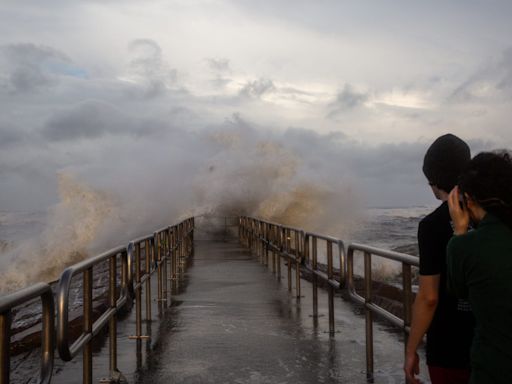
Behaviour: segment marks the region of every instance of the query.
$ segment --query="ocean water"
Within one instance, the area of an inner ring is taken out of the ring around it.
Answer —
[[[34,236],[37,236],[43,230],[46,220],[47,213],[43,211],[22,212],[24,211],[0,211],[0,250],[3,254],[8,249]]]
[[[370,245],[380,248],[402,252],[410,254],[417,255],[417,230],[419,221],[433,210],[435,206],[414,206],[416,207],[398,208],[371,208],[367,209],[359,226],[352,234],[352,241]]]
[[[350,234],[350,239],[343,240],[362,243],[381,248],[399,251],[411,254],[415,253],[417,248],[416,235],[418,223],[434,207],[410,207],[406,208],[370,208],[365,211],[360,222]],[[0,215],[0,281],[15,281],[17,276],[9,276],[19,269],[23,272],[23,266],[16,268],[17,258],[12,258],[13,250],[39,236],[46,230],[48,215],[44,212],[8,212],[2,211]],[[17,368],[14,373],[13,382],[18,383],[35,382],[35,376],[33,372],[37,372],[39,359],[36,351],[29,354],[15,356],[13,363]],[[40,304],[36,302],[31,305],[20,307],[16,312],[12,324],[20,329],[33,326],[39,322]],[[400,270],[399,263],[374,258],[374,277],[383,277],[391,284],[401,285],[399,276]],[[79,287],[74,287],[71,300],[73,309],[81,306],[81,296]],[[106,285],[99,284],[98,289],[106,289]],[[64,269],[66,265],[62,264],[60,270]],[[358,265],[359,258],[356,262],[356,273]],[[79,285],[81,281],[74,281]],[[6,291],[12,290],[8,286]],[[28,377],[33,378],[28,381]]]
[[[429,206],[415,206],[417,207],[393,208],[370,208],[365,211],[356,227],[350,232],[350,238],[342,240],[349,242],[356,242],[370,245],[381,248],[417,255],[417,227],[420,220],[435,207]],[[47,212],[16,212],[0,211],[0,281],[9,282],[12,289],[12,281],[16,282],[21,265],[17,268],[18,259],[13,256],[15,250],[28,243],[45,231]],[[63,258],[63,266],[59,266],[57,259],[56,269],[62,270],[66,267],[64,263],[67,259]],[[395,274],[396,267],[387,265],[390,274]],[[42,273],[40,281],[45,279],[46,274]],[[6,291],[5,287],[0,286],[0,291]],[[40,266],[43,273],[44,268]],[[25,280],[19,283],[24,284]]]

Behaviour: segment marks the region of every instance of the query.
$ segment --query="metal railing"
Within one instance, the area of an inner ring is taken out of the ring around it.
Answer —
[[[120,382],[123,378],[117,367],[117,316],[128,302],[135,301],[135,335],[128,337],[136,340],[139,349],[141,340],[151,337],[142,333],[142,291],[145,291],[145,320],[149,323],[152,317],[151,277],[156,273],[157,281],[157,303],[166,305],[170,294],[169,284],[174,290],[185,269],[188,256],[193,253],[194,230],[194,217],[175,225],[158,230],[152,234],[132,241],[125,247],[118,247],[69,267],[61,275],[57,290],[57,311],[55,312],[52,290],[48,284],[40,283],[0,298],[0,384],[9,384],[10,364],[10,347],[12,312],[14,308],[37,298],[41,298],[43,310],[40,383],[50,383],[53,369],[55,342],[62,360],[70,361],[81,351],[83,355],[83,383],[92,383],[92,339],[108,325],[109,341],[109,363],[110,377],[102,382]],[[301,297],[301,273],[310,275],[312,283],[313,318],[318,318],[318,287],[320,283],[327,287],[329,331],[332,336],[335,332],[334,296],[337,289],[345,288],[352,300],[364,306],[365,312],[367,381],[372,382],[374,369],[373,350],[373,314],[375,313],[408,332],[411,319],[412,287],[411,267],[418,267],[418,258],[409,255],[353,243],[347,246],[339,239],[249,217],[240,217],[238,232],[240,241],[258,255],[259,260],[281,279],[282,257],[287,270],[288,291],[292,292],[295,279],[295,296],[299,301]],[[403,317],[398,317],[374,302],[372,292],[372,260],[374,256],[402,263]],[[74,341],[70,340],[69,297],[73,276],[81,276],[82,304],[81,331]],[[108,305],[98,313],[93,312],[94,272],[102,264],[108,263]],[[364,266],[364,293],[362,297],[356,290],[354,276],[354,261],[358,254],[363,254]],[[325,257],[325,264],[319,263],[319,254]],[[54,321],[57,313],[57,325],[55,330]]]
[[[373,346],[373,312],[386,319],[395,325],[403,329],[407,340],[411,319],[412,297],[412,277],[411,266],[419,267],[419,258],[405,254],[381,249],[360,244],[353,243],[348,246],[347,259],[347,283],[346,287],[351,299],[363,305],[365,309],[366,358],[367,369],[366,372],[368,381],[373,382],[374,371]],[[402,263],[402,295],[403,315],[402,319],[374,303],[372,297],[372,255],[395,261]],[[360,296],[356,291],[354,281],[354,251],[359,251],[363,253],[364,257],[364,297]]]
[[[318,317],[318,283],[322,281],[327,288],[328,298],[329,333],[334,335],[334,295],[335,289],[346,289],[350,299],[364,306],[365,310],[366,372],[368,382],[373,382],[374,374],[373,329],[373,314],[375,313],[402,329],[407,337],[411,320],[412,294],[412,274],[411,267],[419,267],[419,258],[410,255],[381,249],[365,245],[353,243],[346,246],[342,240],[327,236],[307,232],[294,228],[289,229],[295,236],[289,236],[288,227],[249,217],[240,217],[239,235],[241,243],[253,250],[261,257],[266,254],[269,249],[276,254],[279,261],[279,255],[296,255],[296,276],[300,276],[300,270],[311,273],[312,286],[313,318]],[[402,263],[402,294],[403,318],[398,317],[374,302],[372,294],[372,255]],[[357,293],[354,281],[354,252],[362,252],[364,259],[364,297]],[[326,260],[325,271],[319,268],[318,256],[320,240],[325,243],[325,254]],[[334,266],[334,249],[336,249],[336,255],[338,263],[338,271]],[[291,239],[295,239],[295,248],[290,248]],[[288,282],[290,288],[291,281],[288,273]],[[279,266],[276,273],[280,279]],[[271,268],[275,272],[274,263]],[[296,298],[300,298],[300,291]]]
[[[239,224],[239,235],[241,242],[251,249],[255,251],[264,265],[269,266],[269,262],[273,271],[277,276],[280,281],[281,277],[281,258],[286,259],[288,289],[291,293],[292,289],[292,269],[295,268],[295,294],[297,298],[301,298],[301,287],[300,280],[301,266],[304,254],[304,231],[295,228],[284,226],[247,217],[240,217]]]
[[[71,361],[81,350],[83,354],[83,383],[92,383],[92,339],[108,325],[109,343],[109,359],[110,377],[101,382],[120,382],[123,378],[117,367],[117,316],[127,302],[135,300],[136,312],[136,334],[132,338],[137,339],[148,338],[142,334],[141,326],[142,288],[145,283],[146,299],[146,320],[151,320],[151,276],[156,272],[158,281],[158,303],[167,303],[170,281],[174,286],[185,269],[187,257],[193,253],[194,218],[189,218],[176,225],[158,230],[151,235],[130,242],[127,247],[118,247],[69,267],[62,272],[57,289],[57,325],[55,331],[54,322],[55,315],[53,294],[48,284],[40,283],[0,298],[0,384],[9,384],[10,366],[10,353],[11,312],[14,307],[22,305],[40,296],[43,304],[43,336],[41,358],[41,372],[40,383],[50,383],[53,369],[55,339],[60,357],[63,361]],[[70,341],[69,296],[74,276],[82,276],[82,331],[74,341]],[[108,306],[94,317],[93,306],[94,270],[108,262]],[[142,260],[145,266],[142,270]]]
[[[307,262],[305,266],[311,268],[312,280],[313,317],[318,317],[318,279],[327,284],[328,300],[329,331],[331,335],[335,332],[334,305],[334,297],[335,289],[342,288],[345,275],[344,260],[345,251],[344,250],[344,243],[340,240],[334,238],[313,233],[307,232],[304,239],[304,249],[307,251],[305,257]],[[325,242],[326,260],[327,267],[326,271],[320,270],[318,260],[319,242]],[[335,277],[334,260],[333,248],[336,246],[338,262],[338,281]]]
[[[1,339],[0,344],[0,384],[8,384],[10,380],[10,347],[11,331],[12,309],[36,298],[40,298],[42,303],[42,332],[41,355],[41,365],[39,383],[50,383],[53,371],[55,330],[54,325],[54,300],[51,288],[48,284],[43,283],[39,283],[0,298],[0,335]]]
[[[272,271],[277,274],[277,279],[281,280],[281,256],[287,260],[287,274],[288,290],[292,292],[292,265],[295,269],[295,291],[297,300],[301,298],[301,287],[300,280],[301,272],[312,274],[313,318],[318,318],[318,282],[323,282],[328,288],[328,303],[329,333],[333,335],[335,331],[334,310],[334,290],[343,287],[344,270],[344,246],[342,241],[334,238],[304,231],[300,229],[285,226],[249,217],[240,217],[240,223],[239,234],[241,242],[257,254],[264,265],[269,266],[269,252],[271,252],[271,263]],[[320,241],[325,242],[327,270],[323,271],[319,268],[318,257]],[[334,247],[336,247],[338,263],[338,281],[335,277],[334,262]]]

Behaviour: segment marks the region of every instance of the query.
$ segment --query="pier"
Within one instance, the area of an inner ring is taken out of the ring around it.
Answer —
[[[0,382],[93,383],[249,383],[403,383],[403,345],[410,321],[411,285],[411,267],[417,265],[417,258],[358,244],[345,244],[342,240],[251,218],[242,217],[220,219],[192,218],[82,262],[63,271],[54,296],[48,285],[40,284],[2,298],[0,302],[2,342],[1,347],[2,371]],[[42,297],[42,348],[36,351],[42,368],[30,382],[25,370],[14,371],[10,349],[12,310],[29,299]],[[390,313],[376,302],[372,293],[371,257],[384,257],[402,264],[403,317]],[[81,298],[82,315],[74,321],[79,323],[78,331],[73,331],[69,314],[70,292]],[[108,289],[102,292],[94,287],[100,263],[109,279]],[[356,289],[354,284],[355,266],[359,260],[363,270],[363,289]],[[100,295],[108,303],[102,310],[95,310],[94,297]],[[75,280],[79,281],[79,293],[70,288]]]

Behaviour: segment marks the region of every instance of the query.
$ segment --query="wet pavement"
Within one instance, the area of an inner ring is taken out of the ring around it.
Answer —
[[[364,317],[356,306],[337,297],[335,303],[336,333],[333,337],[328,334],[327,294],[319,290],[319,313],[323,315],[316,319],[312,318],[311,285],[302,280],[302,297],[299,301],[289,292],[285,276],[280,283],[272,272],[236,242],[196,242],[195,255],[178,290],[173,295],[169,306],[162,309],[153,321],[144,325],[145,331],[153,337],[150,341],[134,341],[127,338],[134,332],[134,311],[123,321],[119,323],[119,367],[130,383],[148,384],[171,383],[299,384],[304,383],[366,383],[365,364]],[[402,365],[403,359],[403,335],[384,323],[374,324],[375,349],[375,383],[403,383]],[[69,363],[58,363],[54,383],[81,383],[81,364],[79,359]],[[94,359],[95,383],[108,372],[108,338],[104,337],[97,347]]]

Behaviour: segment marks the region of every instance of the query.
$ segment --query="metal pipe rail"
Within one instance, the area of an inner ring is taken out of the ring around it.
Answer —
[[[312,274],[313,296],[313,317],[318,317],[318,299],[317,295],[318,279],[328,285],[329,305],[329,332],[334,335],[334,289],[345,288],[350,299],[364,306],[365,312],[367,380],[373,382],[374,373],[373,362],[373,313],[377,314],[399,327],[407,334],[411,323],[412,291],[412,274],[411,267],[419,267],[419,259],[413,256],[355,243],[349,244],[347,248],[343,241],[332,237],[302,231],[295,228],[289,228],[293,233],[302,235],[299,239],[303,244],[297,244],[295,249],[300,251],[292,254],[300,255],[302,262],[297,265],[297,275],[300,275],[300,268]],[[398,317],[373,302],[372,297],[372,255],[402,263],[403,318]],[[239,235],[241,243],[260,254],[262,249],[269,249],[282,255],[286,254],[288,238],[288,227],[249,217],[240,217]],[[362,252],[364,256],[364,280],[365,284],[364,297],[356,292],[354,281],[354,251]],[[327,273],[318,269],[318,244],[319,240],[326,242]],[[339,281],[334,277],[333,258],[333,247],[337,247],[337,256],[339,260]]]
[[[142,297],[141,292],[144,282],[146,293],[146,320],[151,320],[151,277],[156,271],[158,279],[158,303],[166,303],[168,298],[168,281],[175,283],[182,274],[186,265],[186,260],[193,252],[193,244],[194,218],[189,218],[176,225],[160,229],[152,234],[130,242],[127,247],[121,246],[80,262],[64,270],[59,280],[56,297],[57,303],[57,326],[55,330],[54,321],[55,315],[53,294],[48,284],[40,283],[0,298],[0,369],[0,384],[9,384],[10,362],[9,350],[10,346],[11,309],[40,296],[43,304],[43,334],[40,383],[50,383],[53,369],[55,339],[61,360],[70,361],[81,351],[83,352],[83,383],[92,383],[92,338],[108,325],[110,378],[102,380],[102,382],[120,382],[122,376],[117,367],[117,315],[127,302],[136,301],[136,334],[133,338],[137,339],[148,338],[141,333],[141,315]],[[83,316],[81,333],[70,345],[69,328],[69,296],[73,276],[82,275]],[[93,316],[93,276],[95,267],[105,262],[109,263],[108,307],[94,321]],[[141,250],[143,249],[144,270],[142,270]]]
[[[306,232],[304,240],[304,244],[306,264],[305,267],[312,273],[312,288],[313,310],[313,318],[318,317],[318,278],[328,284],[328,302],[329,330],[330,334],[334,334],[335,330],[334,307],[334,297],[335,289],[339,289],[343,287],[345,274],[344,261],[345,249],[343,241],[337,239],[332,237]],[[327,269],[326,273],[318,269],[318,260],[319,240],[326,243],[326,248]],[[334,272],[334,268],[333,249],[336,245],[339,268],[339,281],[335,279]]]
[[[275,255],[277,255],[277,275],[280,280],[280,256],[288,258],[288,288],[291,292],[291,263],[295,264],[296,274],[296,297],[300,300],[300,275],[302,271],[311,273],[313,277],[313,317],[318,318],[318,278],[328,286],[328,305],[329,331],[331,335],[335,333],[334,306],[334,290],[343,287],[345,271],[344,262],[344,244],[341,240],[331,237],[304,231],[300,229],[285,226],[249,217],[240,217],[240,227],[239,234],[242,243],[254,250],[263,258],[264,265],[268,265],[268,250],[272,250],[272,269],[275,273]],[[319,240],[326,242],[327,269],[326,273],[319,270],[317,257]],[[334,266],[333,249],[336,245],[340,269],[340,282],[334,278]]]
[[[110,344],[110,369],[112,373],[117,371],[117,345],[115,316],[128,300],[128,291],[127,287],[129,283],[128,277],[128,255],[125,247],[119,247],[99,255],[82,261],[64,270],[60,277],[57,294],[57,347],[62,361],[70,361],[81,351],[83,351],[83,383],[92,383],[92,338],[102,330],[108,322],[109,326]],[[93,322],[93,275],[94,267],[105,261],[109,261],[109,308]],[[69,293],[73,277],[80,274],[82,276],[83,314],[82,332],[70,346],[69,335]],[[118,258],[121,262],[121,284],[119,298],[117,293],[118,267],[117,269]]]
[[[174,288],[179,277],[184,271],[186,259],[193,251],[193,242],[194,220],[192,217],[177,225],[156,231],[153,235],[140,238],[129,243],[128,248],[129,259],[134,261],[135,277],[132,285],[136,303],[136,334],[130,339],[147,339],[149,335],[142,335],[142,288],[145,283],[146,300],[146,321],[150,321],[152,316],[151,299],[151,276],[156,270],[158,282],[158,302],[167,302],[168,296],[168,281],[172,281]],[[144,259],[142,260],[142,249],[144,249]],[[144,260],[144,268],[141,267]]]
[[[381,249],[361,244],[351,243],[348,248],[347,259],[347,290],[352,300],[364,305],[365,309],[365,318],[367,378],[368,382],[373,382],[374,369],[373,352],[373,313],[380,315],[395,325],[403,329],[406,340],[411,321],[412,305],[412,275],[411,266],[419,267],[419,259],[410,255]],[[403,320],[383,308],[373,303],[372,296],[372,255],[377,256],[402,263],[402,288]],[[364,297],[360,296],[356,291],[354,283],[354,251],[364,252],[364,283],[365,281]]]
[[[240,217],[239,224],[239,235],[243,244],[255,251],[264,265],[268,266],[270,261],[270,257],[269,253],[271,252],[271,259],[272,271],[277,274],[277,278],[281,280],[281,257],[286,258],[288,290],[292,292],[292,264],[295,268],[295,294],[299,300],[301,296],[301,289],[300,276],[304,253],[304,231],[296,228],[284,226],[247,217]]]
[[[55,330],[54,323],[54,300],[52,291],[50,285],[43,283],[38,283],[0,298],[0,384],[8,384],[10,379],[10,343],[11,331],[12,309],[36,298],[40,298],[42,303],[42,325],[41,364],[40,375],[38,383],[43,384],[50,383],[53,371]]]

